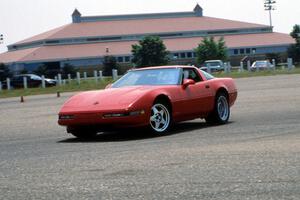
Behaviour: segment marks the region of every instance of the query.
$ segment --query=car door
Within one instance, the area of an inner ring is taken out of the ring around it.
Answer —
[[[181,97],[183,102],[182,102],[184,106],[184,114],[188,116],[190,115],[195,116],[202,115],[208,112],[212,109],[213,103],[213,94],[211,90],[209,82],[203,80],[196,69],[192,68],[184,68],[183,71],[183,79],[191,79],[195,81],[195,84],[192,84],[186,87],[187,88],[181,87],[180,89]]]

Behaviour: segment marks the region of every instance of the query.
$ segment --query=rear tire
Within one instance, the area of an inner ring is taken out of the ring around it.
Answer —
[[[168,132],[171,126],[172,122],[172,118],[171,109],[168,103],[164,101],[156,101],[153,105],[151,109],[151,113],[149,121],[151,131],[156,134],[158,135],[162,135]]]
[[[208,115],[209,116],[205,118],[206,122],[210,124],[225,124],[228,122],[230,115],[230,107],[228,101],[228,95],[224,92],[220,92],[216,95],[214,108],[213,112]]]
[[[87,128],[79,127],[73,128],[75,127],[67,127],[67,132],[78,138],[83,139],[92,139],[96,137],[97,133],[97,131],[96,130]]]

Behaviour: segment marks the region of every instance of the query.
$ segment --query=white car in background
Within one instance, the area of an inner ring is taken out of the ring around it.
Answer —
[[[208,69],[209,67],[211,72],[222,71],[224,70],[224,65],[223,61],[219,60],[208,60],[204,62],[204,66],[200,68],[202,70],[208,72]]]
[[[267,60],[263,60],[259,61],[255,61],[250,68],[252,70],[250,71],[263,70],[274,69],[274,65],[272,64]]]

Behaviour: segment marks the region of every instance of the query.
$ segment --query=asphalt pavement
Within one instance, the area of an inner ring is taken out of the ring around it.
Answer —
[[[142,130],[125,130],[118,132],[100,134],[94,141],[82,141],[67,134],[64,128],[57,125],[57,114],[61,105],[71,94],[62,94],[62,98],[56,98],[56,95],[45,95],[25,98],[25,103],[20,103],[18,98],[0,99],[0,199],[137,199],[249,199],[254,200],[261,199],[296,200],[300,199],[300,75],[281,75],[281,76],[246,78],[236,80],[239,91],[237,102],[232,108],[230,122],[221,126],[209,126],[202,120],[189,121],[176,125],[174,129],[169,135],[157,138]]]

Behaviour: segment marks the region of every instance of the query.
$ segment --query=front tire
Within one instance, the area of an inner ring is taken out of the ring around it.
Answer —
[[[155,103],[154,104],[151,109],[151,115],[149,121],[151,130],[155,133],[161,135],[165,133],[170,129],[172,120],[171,110],[169,105],[165,102],[159,101]]]
[[[224,92],[219,92],[216,96],[214,108],[213,112],[209,114],[210,115],[206,118],[205,119],[207,123],[212,124],[225,124],[228,122],[230,115],[230,107],[228,101],[228,95]]]

